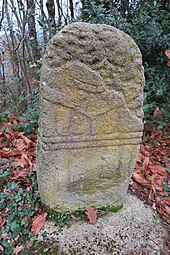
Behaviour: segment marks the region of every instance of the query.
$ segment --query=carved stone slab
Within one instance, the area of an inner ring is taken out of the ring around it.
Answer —
[[[144,78],[141,54],[135,42],[123,32],[111,26],[89,24],[80,22],[72,24],[64,28],[49,41],[43,61],[41,80],[39,132],[37,151],[37,170],[38,182],[42,199],[47,205],[56,210],[63,211],[87,207],[92,205],[101,206],[116,206],[122,203],[127,190],[131,174],[135,165],[143,128],[142,120],[143,114],[142,107]]]

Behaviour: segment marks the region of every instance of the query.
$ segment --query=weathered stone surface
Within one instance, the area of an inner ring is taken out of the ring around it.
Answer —
[[[111,212],[99,218],[96,224],[92,225],[87,222],[75,222],[69,229],[66,225],[61,231],[60,227],[56,226],[54,221],[46,221],[43,229],[36,238],[39,240],[43,240],[43,232],[47,233],[47,238],[50,239],[55,240],[54,244],[58,244],[61,255],[69,255],[73,254],[80,255],[129,255],[170,255],[170,249],[168,249],[168,245],[170,242],[170,228],[162,223],[159,218],[151,208],[143,204],[143,202],[134,196],[128,194],[126,197],[123,209],[116,213]],[[49,250],[47,254],[51,254]]]
[[[130,177],[135,164],[143,127],[142,120],[142,106],[144,77],[140,51],[135,43],[129,36],[115,28],[105,25],[95,25],[84,23],[74,23],[65,28],[53,37],[48,44],[43,63],[41,79],[40,118],[39,124],[40,126],[37,153],[37,172],[40,191],[43,202],[55,209],[61,211],[72,210],[93,205],[101,206],[108,205],[117,206],[122,202],[127,190]]]

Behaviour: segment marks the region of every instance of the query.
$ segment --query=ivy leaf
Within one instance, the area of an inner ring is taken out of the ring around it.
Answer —
[[[11,237],[14,238],[18,236],[21,230],[21,228],[19,224],[15,221],[11,223],[10,228],[10,229],[12,233],[11,232]]]
[[[87,219],[89,220],[90,224],[96,224],[97,220],[97,214],[96,207],[94,206],[92,206],[90,207],[85,210],[85,214],[87,215]]]
[[[170,187],[169,189],[167,181],[163,181],[163,186],[165,191],[170,192]]]

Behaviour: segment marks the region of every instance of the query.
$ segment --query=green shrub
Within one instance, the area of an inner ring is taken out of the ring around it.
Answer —
[[[1,113],[0,114],[0,123],[9,122],[12,115],[16,117],[19,116],[18,119],[20,121],[19,125],[14,126],[15,129],[25,133],[26,135],[30,137],[34,132],[37,129],[38,125],[39,108],[38,104],[39,100],[39,90],[36,88],[35,88],[30,95],[26,96],[27,97],[20,96],[18,101],[19,101],[18,105],[17,106],[15,105],[11,108],[6,109],[6,110]],[[25,108],[25,101],[29,102]],[[29,97],[29,101],[28,99]]]
[[[32,134],[32,132],[34,133],[38,126],[39,108],[39,91],[38,89],[34,89],[31,95],[30,105],[29,103],[26,109],[19,119],[21,121],[26,122],[22,124],[20,124],[17,126],[17,130],[24,132],[29,138]]]

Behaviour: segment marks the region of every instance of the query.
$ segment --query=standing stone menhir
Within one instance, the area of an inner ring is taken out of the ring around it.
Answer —
[[[80,22],[69,25],[56,34],[49,42],[43,61],[41,80],[40,113],[38,145],[37,150],[37,168],[38,182],[42,199],[46,205],[61,212],[83,208],[93,205],[100,206],[119,206],[123,201],[136,160],[143,128],[142,119],[143,114],[142,109],[144,77],[141,54],[135,42],[123,32],[113,27],[101,24],[94,25]]]

